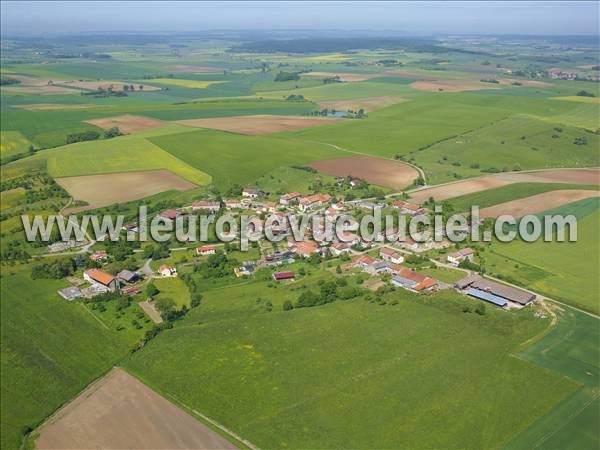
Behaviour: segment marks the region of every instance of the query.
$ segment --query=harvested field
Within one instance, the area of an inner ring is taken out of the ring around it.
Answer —
[[[85,121],[88,123],[104,129],[109,129],[113,127],[118,127],[121,132],[127,134],[143,130],[157,128],[163,126],[164,122],[160,120],[141,116],[129,115],[118,116]]]
[[[223,72],[224,69],[216,67],[204,66],[198,66],[176,65],[166,66],[166,69],[178,73],[218,73]]]
[[[86,201],[88,205],[69,208],[64,213],[70,214],[102,207],[117,203],[132,201],[169,190],[176,190],[183,191],[195,188],[194,184],[165,169],[160,170],[127,172],[57,178],[56,180],[76,200]]]
[[[596,197],[600,196],[600,192],[588,190],[558,190],[547,192],[521,199],[515,200],[484,208],[480,212],[480,217],[483,219],[490,217],[497,217],[504,214],[509,214],[516,218],[529,214],[535,214],[555,208],[559,206],[592,197]]]
[[[50,103],[34,103],[36,104],[31,104],[15,105],[15,107],[27,110],[34,111],[62,110],[75,110],[93,108],[95,107],[95,105],[87,104],[72,104]]]
[[[2,87],[2,91],[5,92],[20,94],[28,94],[51,95],[73,94],[77,94],[80,92],[78,90],[60,86],[52,85],[30,86],[21,85],[11,86]]]
[[[497,78],[501,85],[507,85],[511,84],[515,82],[521,83],[521,85],[528,87],[536,87],[540,88],[553,86],[551,85],[553,84],[545,82],[536,80],[513,79],[501,78]]]
[[[417,170],[410,166],[400,162],[367,156],[353,156],[349,157],[317,161],[307,165],[319,171],[330,175],[339,176],[346,176],[350,175],[359,178],[376,185],[389,187],[397,189],[401,189],[411,184],[413,180],[417,178],[419,174]]]
[[[422,80],[416,81],[410,84],[411,87],[418,90],[429,91],[458,92],[487,89],[499,89],[490,83],[483,83],[479,81],[469,80],[454,80],[448,79],[446,80]]]
[[[52,80],[48,78],[41,78],[25,75],[18,75],[8,74],[11,78],[16,79],[20,82],[22,86],[46,86],[54,84],[61,84],[66,82],[64,81],[60,81]]]
[[[367,112],[371,112],[384,107],[407,101],[406,99],[400,97],[386,96],[381,96],[379,97],[370,97],[351,100],[325,101],[319,103],[320,109],[333,109],[339,111],[346,111],[350,110],[357,111],[362,108]]]
[[[421,203],[432,197],[436,200],[444,200],[460,196],[519,182],[562,183],[595,184],[600,184],[600,169],[596,168],[591,168],[587,169],[553,169],[528,172],[517,172],[505,173],[464,180],[424,189],[410,193],[412,199]]]
[[[385,76],[380,73],[366,73],[362,74],[354,73],[328,72],[310,72],[303,74],[303,76],[326,77],[339,77],[341,82],[356,82],[365,81],[370,79]]]
[[[89,449],[93,448],[116,449],[236,449],[234,445],[187,413],[177,407],[138,380],[121,369],[115,368],[102,379],[90,386],[40,428],[36,448],[41,449]]]
[[[256,135],[280,132],[290,131],[322,125],[332,124],[345,119],[315,117],[289,116],[253,115],[255,116],[238,116],[218,118],[198,119],[181,120],[177,123],[193,127],[214,129],[249,135]]]
[[[95,80],[90,81],[76,81],[64,82],[60,84],[70,87],[87,90],[97,90],[98,88],[107,89],[112,86],[113,89],[117,91],[122,90],[124,85],[130,86],[134,86],[135,90],[136,91],[140,90],[139,86],[143,86],[143,91],[153,91],[160,90],[160,87],[144,84],[138,82],[126,83],[119,81]]]

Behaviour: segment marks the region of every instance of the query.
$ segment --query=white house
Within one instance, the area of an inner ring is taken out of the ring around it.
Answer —
[[[379,256],[385,261],[389,261],[395,264],[402,264],[404,261],[404,257],[400,253],[389,247],[382,247],[379,252]]]
[[[447,255],[447,260],[451,265],[457,266],[463,261],[467,261],[472,262],[476,253],[470,248],[465,248],[457,251],[453,253]]]
[[[176,268],[165,265],[161,265],[158,270],[159,274],[163,277],[175,277],[177,276],[177,272]]]

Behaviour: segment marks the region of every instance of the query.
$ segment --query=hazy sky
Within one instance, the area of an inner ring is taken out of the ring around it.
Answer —
[[[57,32],[144,31],[197,31],[213,29],[384,29],[423,34],[441,33],[562,34],[599,34],[599,1],[577,2],[478,2],[472,1],[456,2],[267,2],[242,1],[238,2],[102,2],[6,1],[1,1],[1,20],[2,32],[23,34]]]

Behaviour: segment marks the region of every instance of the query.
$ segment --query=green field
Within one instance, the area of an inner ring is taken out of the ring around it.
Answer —
[[[592,198],[545,213],[548,214],[573,214],[578,220],[578,242],[548,242],[538,241],[531,243],[516,240],[507,244],[495,242],[485,254],[487,272],[495,273],[506,279],[528,287],[552,298],[598,314],[600,310],[598,299],[599,286],[597,272],[600,265],[598,249],[598,230],[600,226],[600,200]]]
[[[23,430],[27,427],[33,428],[60,406],[76,395],[90,382],[102,375],[127,354],[129,350],[141,335],[141,331],[133,330],[128,320],[122,319],[126,329],[119,331],[107,325],[101,317],[111,314],[110,309],[103,313],[93,312],[77,302],[69,303],[57,295],[56,290],[68,286],[64,280],[31,280],[30,275],[30,266],[17,266],[12,268],[2,267],[1,292],[2,373],[1,382],[2,410],[1,447],[9,450],[19,448]]]
[[[36,154],[30,160],[43,160],[47,162],[48,172],[55,177],[61,177],[119,172],[159,169],[167,169],[196,184],[206,184],[210,182],[210,176],[200,170],[189,165],[159,148],[146,138],[162,133],[172,133],[187,129],[181,126],[171,125],[163,129],[147,131],[142,133],[114,138],[110,140],[101,140],[77,143],[62,147],[43,151]],[[17,166],[26,163],[28,159],[12,163]]]
[[[345,154],[322,144],[304,142],[294,139],[257,136],[247,136],[211,130],[199,130],[190,132],[154,137],[150,141],[187,164],[210,175],[213,180],[213,184],[223,191],[235,184],[245,185],[253,182],[274,169],[285,165],[302,164],[317,160],[337,157]]]
[[[126,368],[154,388],[208,415],[261,447],[433,448],[442,445],[446,448],[498,448],[576,389],[576,383],[510,356],[521,341],[543,330],[548,321],[533,318],[531,311],[509,314],[494,309],[484,317],[461,313],[465,300],[450,292],[439,293],[428,299],[400,291],[390,295],[400,301],[397,305],[380,306],[359,300],[285,312],[280,309],[281,299],[291,297],[285,290],[246,285],[205,293],[202,310],[188,316],[184,323],[149,345],[144,352],[133,356],[126,364]],[[273,313],[260,312],[256,307],[256,290],[261,298],[273,301]],[[480,421],[480,417],[492,414],[495,420]]]
[[[597,425],[600,418],[600,391],[597,383],[600,372],[597,344],[600,338],[598,319],[567,307],[559,311],[559,321],[550,333],[540,341],[525,350],[520,357],[535,364],[561,374],[578,382],[581,386],[574,394],[561,402],[546,415],[542,417],[526,430],[509,442],[507,449],[526,448],[569,448],[588,449],[597,448],[600,444],[600,435]]]
[[[3,161],[7,159],[27,152],[31,144],[19,131],[4,131],[0,133],[0,160]]]
[[[433,184],[450,181],[456,178],[455,173],[461,178],[481,175],[481,171],[494,168],[498,170],[519,170],[561,167],[594,167],[600,165],[600,154],[598,150],[600,144],[599,135],[571,127],[556,125],[543,121],[522,117],[516,117],[499,121],[470,133],[463,134],[413,154],[417,164],[426,168],[429,180]],[[584,137],[587,141],[587,145],[575,145],[574,140]]]
[[[171,298],[175,303],[177,308],[181,309],[184,305],[189,308],[190,306],[190,298],[188,288],[182,280],[178,278],[158,278],[153,280],[153,284],[159,289],[160,293],[157,295],[156,300],[163,298]]]

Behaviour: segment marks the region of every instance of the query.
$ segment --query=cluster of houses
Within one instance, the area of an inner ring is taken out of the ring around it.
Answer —
[[[96,268],[85,270],[81,280],[75,279],[71,280],[72,286],[58,290],[58,294],[66,300],[70,301],[80,298],[92,298],[98,295],[110,292],[121,292],[128,295],[140,294],[142,291],[138,282],[142,280],[142,272],[123,269],[118,274],[113,275],[103,270]],[[177,277],[177,269],[164,264],[159,267],[157,272],[157,276],[164,277]],[[90,260],[95,261],[106,261],[108,257],[105,251],[98,251],[89,255]]]
[[[383,247],[379,249],[379,260],[365,254],[358,256],[351,261],[348,267],[359,268],[364,272],[374,276],[380,275],[385,273],[391,276],[390,282],[394,285],[415,292],[422,293],[431,291],[440,287],[440,283],[436,280],[413,269],[403,266],[404,258],[399,252],[392,248],[388,247]]]

